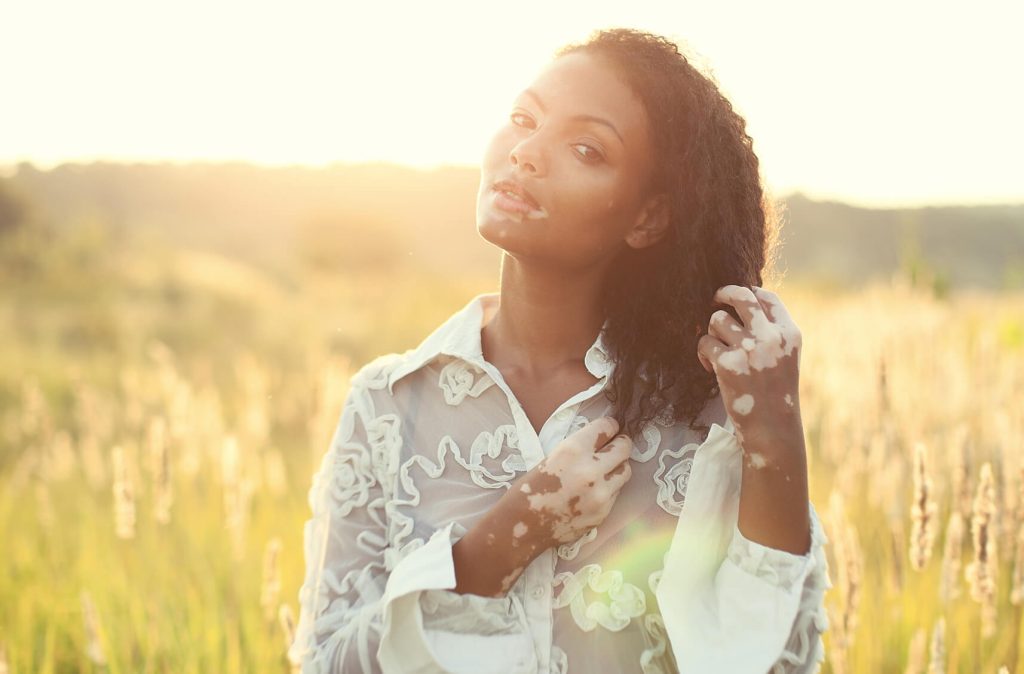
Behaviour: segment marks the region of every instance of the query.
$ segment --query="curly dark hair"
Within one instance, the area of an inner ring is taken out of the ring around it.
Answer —
[[[707,434],[709,425],[694,425],[702,409],[720,393],[715,375],[706,371],[697,359],[697,344],[715,310],[723,308],[736,317],[732,307],[713,301],[714,292],[723,285],[763,285],[762,273],[773,263],[782,210],[768,195],[759,173],[759,162],[745,129],[746,123],[720,91],[713,75],[699,72],[671,39],[639,30],[620,28],[594,31],[585,42],[566,45],[555,51],[555,58],[582,51],[608,64],[636,95],[645,108],[655,154],[652,194],[667,194],[670,226],[662,240],[639,251],[626,245],[604,282],[604,311],[609,323],[602,334],[617,366],[605,395],[613,404],[620,431],[634,439],[652,419],[674,424],[685,420],[690,428]]]

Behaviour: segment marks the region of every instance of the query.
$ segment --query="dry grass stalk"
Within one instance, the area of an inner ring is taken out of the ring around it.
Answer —
[[[119,445],[115,445],[112,451],[112,458],[114,478],[113,485],[115,520],[115,532],[118,537],[124,539],[132,539],[135,535],[135,500],[133,487],[129,474],[124,449]]]
[[[921,571],[930,559],[935,537],[937,507],[932,496],[932,484],[927,472],[926,447],[920,442],[916,442],[914,452],[914,494],[911,512],[912,522],[909,551],[910,565],[915,571]]]
[[[982,636],[986,638],[995,634],[995,594],[996,590],[997,558],[996,542],[992,525],[996,510],[995,490],[991,464],[987,462],[981,467],[979,483],[973,505],[971,526],[974,549],[974,558],[964,571],[971,588],[971,598],[981,604],[982,622]]]
[[[828,534],[837,572],[836,593],[832,594],[839,599],[839,605],[830,602],[827,607],[830,622],[829,659],[833,671],[842,674],[848,671],[849,655],[857,625],[857,610],[859,603],[862,567],[862,555],[856,532],[848,520],[842,495],[834,490],[830,495],[828,515],[829,529]]]
[[[99,666],[106,666],[107,662],[99,636],[100,632],[99,617],[89,593],[83,590],[80,596],[83,614],[84,627],[86,639],[86,654],[90,661]]]
[[[154,488],[154,518],[160,524],[169,524],[171,520],[171,515],[170,511],[173,504],[173,490],[169,450],[166,431],[166,421],[161,417],[156,417],[149,423],[147,443],[149,452],[150,467]]]
[[[279,622],[282,628],[284,634],[286,654],[290,651],[295,639],[295,620],[290,604],[284,603],[280,605],[278,612]],[[301,663],[295,662],[289,658],[292,674],[298,674],[301,668]]]
[[[901,519],[891,522],[889,529],[889,541],[891,552],[889,556],[891,563],[891,575],[892,591],[897,594],[903,591],[904,575],[904,565],[905,526]],[[897,612],[902,611],[901,607],[896,607]]]
[[[222,451],[222,480],[225,516],[225,525],[231,537],[232,549],[235,559],[240,561],[243,556],[249,506],[254,485],[248,480],[243,478],[241,471],[240,449],[235,435],[229,435],[224,440]]]
[[[1024,469],[1022,469],[1019,486],[1021,492],[1018,502],[1018,507],[1016,521],[1016,531],[1014,539],[1014,549],[1010,593],[1010,601],[1013,606],[1020,606],[1024,601]]]
[[[924,669],[924,665],[927,642],[927,636],[924,628],[918,628],[915,632],[910,643],[908,651],[908,662],[905,670],[905,674],[922,674]]]
[[[971,488],[969,475],[970,465],[970,438],[968,425],[961,421],[952,430],[951,453],[954,458],[952,469],[952,487],[953,509],[965,517],[970,514],[971,496]]]
[[[962,515],[954,510],[950,515],[946,530],[941,568],[939,594],[941,600],[945,604],[958,598],[961,594],[960,577],[964,528]]]
[[[940,617],[933,628],[930,646],[929,664],[927,674],[945,674],[946,670],[946,651],[945,636],[946,622],[944,617]]]
[[[1019,486],[1022,491],[1022,498],[1018,502],[1017,527],[1014,540],[1013,562],[1011,575],[1010,602],[1012,606],[1011,634],[1019,636],[1024,608],[1024,517],[1021,516],[1022,506],[1024,502],[1024,472],[1023,470]],[[1009,661],[1015,667],[1019,659],[1020,638],[1015,638],[1012,643]]]
[[[269,387],[269,375],[258,359],[251,352],[243,355],[236,361],[235,367],[236,375],[241,384],[243,400],[241,424],[241,436],[248,447],[263,448],[269,436],[270,420],[268,411]]]
[[[1010,599],[1010,603],[1015,606],[1020,606],[1024,601],[1024,523],[1021,523],[1016,535],[1014,559],[1011,578]]]
[[[261,587],[261,596],[260,600],[267,622],[273,622],[279,598],[281,581],[278,560],[282,545],[281,540],[275,537],[269,541],[265,549],[263,569],[263,579]]]

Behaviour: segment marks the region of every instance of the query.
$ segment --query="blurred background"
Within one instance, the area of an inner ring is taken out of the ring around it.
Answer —
[[[828,528],[831,581],[825,671],[1018,671],[1024,544],[1024,413],[1024,150],[1020,3],[714,3],[524,2],[492,7],[476,3],[203,3],[42,2],[0,8],[0,45],[4,98],[0,113],[0,536],[0,672],[288,672],[284,650],[292,637],[304,569],[302,531],[311,479],[327,447],[352,373],[375,356],[411,348],[477,293],[497,290],[500,253],[474,230],[479,156],[518,93],[562,46],[601,28],[625,25],[667,35],[716,82],[747,121],[767,187],[785,208],[776,289],[805,334],[801,399],[811,470],[811,495]]]

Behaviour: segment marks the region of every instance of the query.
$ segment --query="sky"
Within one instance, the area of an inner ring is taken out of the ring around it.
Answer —
[[[877,207],[1024,202],[1024,94],[1022,90],[1024,2],[981,0],[965,3],[879,1],[663,2],[622,1],[518,2],[285,2],[36,0],[0,4],[0,64],[4,102],[0,109],[0,165],[8,171],[23,160],[45,169],[65,161],[245,161],[274,165],[387,161],[425,168],[446,165],[477,166],[489,137],[510,111],[512,99],[542,70],[558,47],[583,40],[594,30],[621,25],[671,37],[718,86],[745,118],[767,187],[780,196],[798,189],[811,197]]]

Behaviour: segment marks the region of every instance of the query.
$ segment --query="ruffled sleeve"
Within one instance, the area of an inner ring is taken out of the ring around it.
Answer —
[[[391,460],[374,430],[381,426],[369,392],[356,375],[329,448],[314,478],[308,498],[313,516],[304,525],[305,576],[299,593],[300,613],[294,641],[288,651],[289,660],[305,674],[326,674],[340,672],[439,672],[536,671],[534,647],[519,599],[513,595],[497,598],[456,594],[452,546],[464,530],[452,521],[437,530],[425,541],[418,541],[398,551],[388,547],[387,499]]]
[[[799,601],[796,616],[782,653],[771,669],[771,674],[788,674],[817,672],[825,656],[821,637],[829,625],[824,603],[824,594],[832,584],[828,574],[824,546],[828,542],[813,504],[809,502],[812,548],[807,554],[799,555],[760,544],[745,537],[736,524],[727,553],[729,563],[749,574],[791,595],[799,590]]]
[[[824,549],[827,541],[813,504],[809,504],[812,546],[804,556],[762,545],[744,537],[738,527],[738,510],[742,468],[742,450],[731,431],[715,423],[705,441],[697,451],[691,469],[688,490],[656,593],[670,643],[680,671],[724,671],[750,674],[816,672],[824,658],[821,636],[828,626],[824,608],[824,592],[830,586]]]
[[[529,674],[537,671],[535,649],[523,607],[518,597],[511,593],[503,597],[488,597],[453,592],[456,583],[452,547],[458,538],[452,522],[435,533],[427,543],[400,561],[389,579],[383,604],[383,635],[380,651],[380,662],[384,673],[500,673]]]

